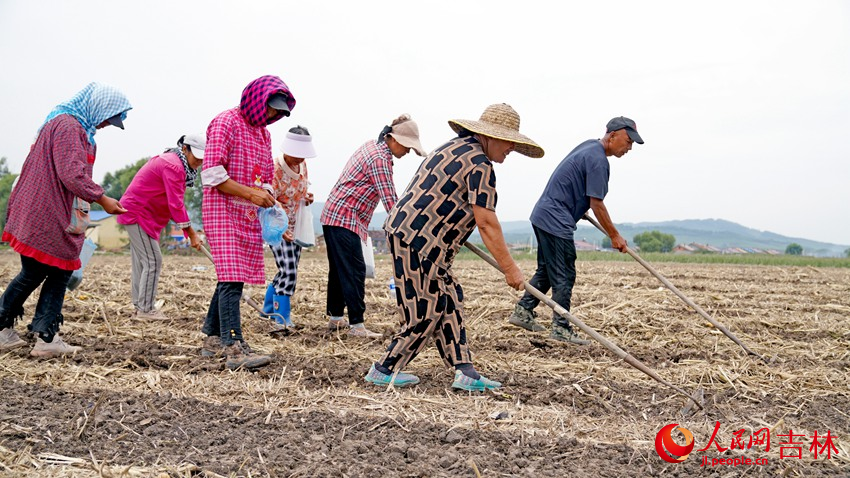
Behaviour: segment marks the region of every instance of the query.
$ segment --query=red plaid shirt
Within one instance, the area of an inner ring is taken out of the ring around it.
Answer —
[[[386,211],[390,211],[397,201],[397,196],[393,182],[393,156],[387,144],[369,140],[357,150],[348,161],[323,208],[320,220],[323,225],[343,227],[357,233],[364,242],[366,240],[368,227],[379,198]]]

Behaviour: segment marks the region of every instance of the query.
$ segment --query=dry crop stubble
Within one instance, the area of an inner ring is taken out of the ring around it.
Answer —
[[[769,458],[769,465],[751,470],[749,476],[787,472],[792,476],[831,476],[850,472],[848,397],[850,393],[850,273],[847,269],[675,264],[658,265],[659,271],[757,352],[776,359],[771,367],[751,358],[668,291],[636,263],[580,262],[572,312],[671,382],[688,390],[705,389],[706,410],[684,418],[678,413],[685,401],[595,344],[585,347],[562,345],[505,324],[518,296],[483,260],[459,260],[453,269],[464,290],[469,339],[477,368],[505,384],[502,391],[484,394],[456,393],[449,388],[452,376],[431,346],[408,367],[423,380],[414,389],[384,390],[361,380],[371,362],[379,358],[398,322],[394,299],[386,286],[391,264],[379,255],[376,279],[367,281],[367,322],[385,336],[372,342],[325,331],[326,260],[321,253],[305,253],[302,259],[293,307],[294,320],[304,328],[294,335],[276,340],[266,334],[270,325],[243,305],[243,325],[252,347],[274,355],[274,364],[255,373],[229,372],[220,362],[199,357],[200,326],[215,284],[214,269],[203,256],[166,256],[159,292],[168,322],[143,322],[131,318],[128,256],[96,255],[80,287],[66,297],[64,338],[86,349],[75,357],[39,361],[28,357],[28,347],[0,355],[0,380],[5,398],[0,404],[0,470],[14,476],[188,476],[201,471],[211,476],[457,476],[491,476],[642,476],[669,473],[701,473],[697,457],[677,465],[665,463],[654,453],[654,435],[667,423],[679,423],[692,431],[701,449],[720,420],[720,438],[727,446],[734,429],[775,427],[776,433],[826,431],[838,436],[839,457],[820,461],[779,459],[777,445],[768,454],[754,448],[747,456]],[[0,284],[6,285],[20,268],[17,254],[0,254]],[[529,278],[535,264],[525,260],[520,266]],[[262,300],[263,287],[252,288],[254,300]],[[546,326],[551,311],[537,309]],[[269,256],[267,278],[276,272]],[[32,314],[35,296],[24,307]]]

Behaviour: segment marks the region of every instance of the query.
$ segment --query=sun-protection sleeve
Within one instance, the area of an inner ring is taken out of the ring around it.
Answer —
[[[203,187],[215,187],[223,183],[229,179],[229,175],[223,166],[215,166],[208,169],[204,169],[201,173],[202,183]]]

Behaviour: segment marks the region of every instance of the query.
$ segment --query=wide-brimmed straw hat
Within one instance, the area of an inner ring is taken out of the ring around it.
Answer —
[[[520,118],[517,112],[506,103],[489,105],[484,111],[478,121],[457,119],[449,120],[449,125],[456,133],[460,133],[463,129],[486,136],[515,143],[515,151],[523,155],[534,158],[544,157],[544,150],[531,139],[519,133]]]

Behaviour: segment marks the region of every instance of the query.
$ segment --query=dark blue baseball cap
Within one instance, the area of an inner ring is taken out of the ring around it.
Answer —
[[[642,145],[644,142],[637,131],[635,122],[627,117],[621,116],[620,117],[616,117],[610,120],[607,125],[607,132],[613,132],[621,129],[625,129],[629,137],[635,142]]]

